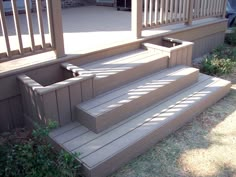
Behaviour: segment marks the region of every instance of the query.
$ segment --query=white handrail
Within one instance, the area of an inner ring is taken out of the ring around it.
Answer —
[[[143,14],[143,29],[154,28],[165,25],[175,24],[176,23],[180,23],[191,24],[193,20],[194,20],[211,17],[223,17],[225,13],[226,5],[225,5],[227,0],[140,0],[142,1],[133,0],[132,2],[136,1],[141,4],[142,4],[143,8],[143,12],[141,8],[139,13]]]
[[[42,7],[42,0],[36,0],[36,13],[37,19],[33,19],[33,16],[31,10],[31,0],[24,0],[22,4],[20,4],[21,8],[19,8],[19,0],[12,0],[6,1],[0,0],[0,29],[1,27],[0,36],[1,43],[0,54],[0,62],[30,55],[37,53],[53,50],[55,51],[57,57],[64,56],[64,45],[62,25],[61,10],[61,0],[46,0],[46,9]],[[24,9],[25,13],[26,24],[21,24],[21,19],[19,14],[19,10],[23,11],[21,10]],[[26,26],[29,34],[26,33],[27,38],[29,39],[27,43],[28,44],[24,43],[22,28]],[[40,43],[36,45],[35,39],[36,31],[39,31]],[[14,26],[9,26],[9,22],[6,20],[12,20],[11,17],[7,17],[6,15],[13,15]],[[46,26],[48,26],[49,36],[50,40],[46,42],[46,37],[45,31],[47,30]],[[6,12],[4,8],[4,3],[6,3],[9,7]],[[36,26],[32,24],[37,22],[38,30],[33,28]],[[18,45],[13,47],[12,44],[14,44],[17,39]],[[46,18],[44,18],[44,12],[42,12],[46,10]],[[9,9],[12,9],[12,12],[9,12]],[[48,25],[45,25],[47,19]],[[11,34],[13,30],[15,33]]]

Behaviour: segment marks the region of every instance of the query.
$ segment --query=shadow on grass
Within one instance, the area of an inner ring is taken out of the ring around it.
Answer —
[[[192,121],[174,133],[164,139],[143,155],[140,156],[111,176],[114,177],[159,177],[172,176],[170,177],[185,176],[187,177],[192,176],[207,177],[211,176],[228,177],[236,176],[236,143],[235,139],[236,133],[236,120],[232,120],[236,115],[236,89],[231,89],[230,94],[213,106],[208,109]]]

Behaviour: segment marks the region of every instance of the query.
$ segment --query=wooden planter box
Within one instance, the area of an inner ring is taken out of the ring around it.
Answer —
[[[176,39],[170,38],[163,38],[162,41],[156,44],[152,43],[143,43],[144,47],[150,50],[152,50],[161,54],[165,54],[169,56],[169,67],[172,67],[178,65],[184,65],[191,66],[192,64],[192,57],[193,43]]]
[[[18,76],[20,83],[20,87],[22,98],[25,116],[29,122],[30,121],[37,122],[47,124],[50,120],[58,122],[59,126],[62,126],[74,120],[75,118],[74,108],[76,105],[93,97],[93,83],[94,75],[84,71],[80,71],[82,70],[76,66],[66,63],[62,64],[62,70],[64,78],[61,79],[61,81],[54,81],[56,82],[49,85],[44,85],[44,83],[40,83],[30,77],[26,75],[22,75]],[[83,73],[79,75],[78,73]]]

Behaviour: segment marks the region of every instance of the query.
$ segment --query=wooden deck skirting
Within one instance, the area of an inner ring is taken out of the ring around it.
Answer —
[[[23,107],[19,84],[17,80],[18,75],[24,74],[33,78],[37,78],[36,80],[40,83],[45,82],[46,85],[56,81],[62,80],[63,76],[61,70],[62,70],[61,63],[67,62],[78,66],[103,58],[118,54],[127,51],[134,50],[140,48],[142,42],[146,42],[154,44],[160,44],[163,37],[168,37],[175,38],[186,41],[190,41],[194,43],[193,50],[193,57],[196,57],[205,53],[216,47],[218,45],[223,43],[225,30],[227,26],[227,20],[223,19],[217,19],[219,20],[210,21],[196,25],[188,26],[181,27],[177,29],[171,30],[161,34],[156,34],[147,36],[140,39],[117,46],[109,47],[99,50],[95,51],[91,51],[82,55],[74,56],[68,56],[59,60],[54,60],[30,66],[30,65],[22,68],[14,69],[7,71],[7,68],[10,69],[10,66],[2,64],[6,69],[3,68],[3,71],[0,75],[0,121],[2,122],[0,126],[0,131],[5,131],[11,129],[15,127],[20,127],[24,125]],[[13,63],[17,63],[15,60]]]

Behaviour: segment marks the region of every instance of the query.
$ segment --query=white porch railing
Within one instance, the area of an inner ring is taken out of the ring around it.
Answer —
[[[225,0],[194,0],[193,3],[193,19],[197,19],[211,17],[218,17],[223,16],[224,13],[225,15],[225,10],[227,1]]]
[[[204,18],[213,17],[224,17],[225,13],[226,6],[227,0],[132,0],[132,29],[135,34],[137,38],[141,37],[141,31],[145,29],[156,28],[161,26],[174,24],[178,23],[182,23],[191,24],[193,20]]]
[[[163,25],[179,22],[187,22],[188,18],[189,8],[189,0],[179,0],[181,1],[175,0],[144,0],[144,4],[143,21],[143,28],[145,28]]]
[[[27,38],[30,39],[30,43],[25,44],[22,38],[23,36],[22,31],[22,26],[19,16],[19,12],[17,6],[17,0],[9,0],[12,10],[12,15],[14,23],[14,28],[15,34],[11,36],[9,32],[13,30],[11,26],[7,24],[6,17],[6,13],[4,10],[4,4],[3,0],[0,0],[0,23],[1,31],[0,29],[1,47],[2,51],[0,51],[0,62],[3,61],[12,59],[21,56],[25,56],[33,54],[47,51],[54,50],[57,56],[60,57],[64,55],[64,46],[62,25],[61,16],[61,1],[57,0],[46,0],[46,12],[48,25],[49,38],[49,42],[45,43],[45,28],[43,20],[44,20],[43,15],[42,0],[36,0],[36,10],[38,31],[40,40],[40,43],[36,45],[35,42],[35,35],[36,33],[33,28],[35,21],[32,20],[32,15],[30,7],[30,0],[24,0],[24,4],[26,23],[27,29],[28,31]],[[11,45],[17,43],[17,49]],[[16,37],[12,43],[11,41],[11,37]]]

